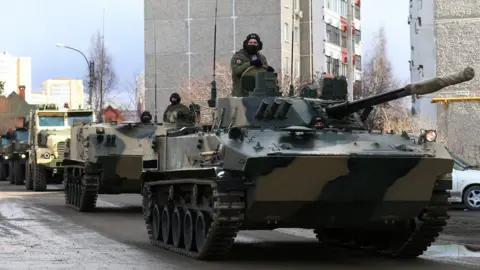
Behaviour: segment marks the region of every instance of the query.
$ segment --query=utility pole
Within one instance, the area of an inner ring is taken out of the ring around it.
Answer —
[[[347,63],[347,72],[348,94],[348,98],[351,102],[353,99],[353,81],[354,75],[353,56],[354,52],[353,41],[353,34],[352,36],[353,28],[353,23],[352,25],[353,19],[353,13],[352,0],[347,0]]]

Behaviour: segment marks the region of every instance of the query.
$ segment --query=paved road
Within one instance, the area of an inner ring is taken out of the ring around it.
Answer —
[[[97,212],[89,213],[79,213],[64,205],[63,192],[55,189],[62,186],[50,186],[51,191],[39,193],[27,192],[23,186],[12,186],[4,182],[0,182],[0,269],[184,269],[366,269],[469,269],[473,265],[480,265],[476,253],[468,252],[465,248],[454,245],[434,245],[423,258],[417,260],[395,261],[380,257],[374,257],[361,252],[353,253],[322,249],[311,236],[311,232],[306,230],[256,231],[240,232],[228,261],[220,262],[205,262],[197,261],[151,246],[147,238],[142,217],[140,205],[141,197],[137,195],[100,195]],[[455,242],[454,237],[443,241]],[[469,213],[458,212],[464,215]]]

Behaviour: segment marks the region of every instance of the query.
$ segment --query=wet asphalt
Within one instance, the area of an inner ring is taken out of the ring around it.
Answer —
[[[455,245],[458,235],[445,235],[420,258],[413,260],[394,260],[361,252],[353,252],[341,250],[330,250],[318,245],[311,231],[296,229],[269,231],[244,231],[239,234],[228,258],[219,262],[208,262],[198,261],[154,247],[149,243],[142,216],[140,195],[100,195],[96,212],[80,213],[64,205],[64,195],[60,185],[49,186],[49,191],[38,193],[28,191],[22,186],[13,186],[5,182],[0,182],[0,269],[187,269],[375,269],[465,269],[480,268],[480,253],[473,252],[460,245]],[[469,218],[473,222],[479,214],[458,212],[460,216]],[[480,243],[480,235],[476,236]]]

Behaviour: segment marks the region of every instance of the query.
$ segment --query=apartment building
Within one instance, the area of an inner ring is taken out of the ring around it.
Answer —
[[[352,39],[347,41],[347,0],[222,0],[218,2],[217,25],[217,50],[216,54],[217,64],[230,65],[230,60],[234,52],[242,48],[242,43],[248,34],[254,32],[260,35],[264,46],[262,52],[267,58],[269,62],[283,78],[290,79],[309,80],[324,73],[339,75],[347,75],[347,44],[352,41],[352,72],[355,80],[361,80],[361,59],[360,0],[352,1],[353,20]],[[170,94],[192,79],[210,81],[212,77],[214,37],[215,0],[178,0],[166,6],[162,0],[149,0],[144,2],[145,14],[145,67],[146,109],[154,112],[155,84],[157,85],[157,96],[158,116],[162,115]]]
[[[409,19],[411,47],[411,59],[409,63],[412,82],[446,74],[457,71],[468,65],[478,70],[480,61],[480,55],[474,52],[480,37],[479,24],[480,12],[477,7],[478,1],[461,0],[453,2],[444,0],[410,0],[410,10]],[[415,112],[429,117],[435,121],[441,112],[437,108],[437,104],[431,102],[433,98],[439,96],[458,97],[478,95],[480,78],[476,77],[473,80],[459,85],[449,87],[438,93],[418,97],[412,97],[412,105]]]
[[[480,56],[476,51],[480,37],[480,11],[478,7],[479,1],[463,0],[454,1],[440,0],[409,0],[410,12],[408,22],[410,26],[411,53],[410,68],[412,82],[443,75],[458,71],[469,65],[477,71],[480,69]],[[433,127],[438,128],[447,144],[448,148],[463,157],[480,163],[480,141],[477,134],[480,132],[480,128],[471,124],[480,122],[480,105],[478,101],[468,100],[469,97],[480,95],[480,79],[478,76],[468,82],[448,87],[439,92],[418,97],[412,96],[412,109],[418,115],[431,121]],[[447,102],[436,101],[441,98],[453,98],[458,100]],[[463,102],[457,98],[464,98]]]
[[[32,93],[32,99],[31,104],[51,103],[55,104],[61,108],[63,107],[65,103],[68,103],[70,108],[84,108],[84,94],[83,81],[67,78],[57,78],[53,79],[50,79],[42,82],[43,90]]]
[[[6,52],[0,52],[0,81],[5,83],[3,95],[8,96],[13,92],[19,94],[18,91],[19,87],[23,85],[25,88],[25,98],[28,103],[30,100],[30,96],[32,84],[32,61],[31,57],[19,57],[11,55],[10,53],[5,51]]]

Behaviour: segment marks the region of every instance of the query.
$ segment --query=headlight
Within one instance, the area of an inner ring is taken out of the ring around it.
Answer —
[[[45,159],[49,159],[50,158],[50,154],[48,153],[44,153],[43,156]]]
[[[21,158],[26,158],[26,155],[25,154],[21,154]]]
[[[9,157],[8,156],[4,156],[4,159],[7,160],[8,160]]]
[[[425,139],[430,142],[434,142],[436,140],[437,136],[437,134],[435,130],[429,130],[425,132]]]

